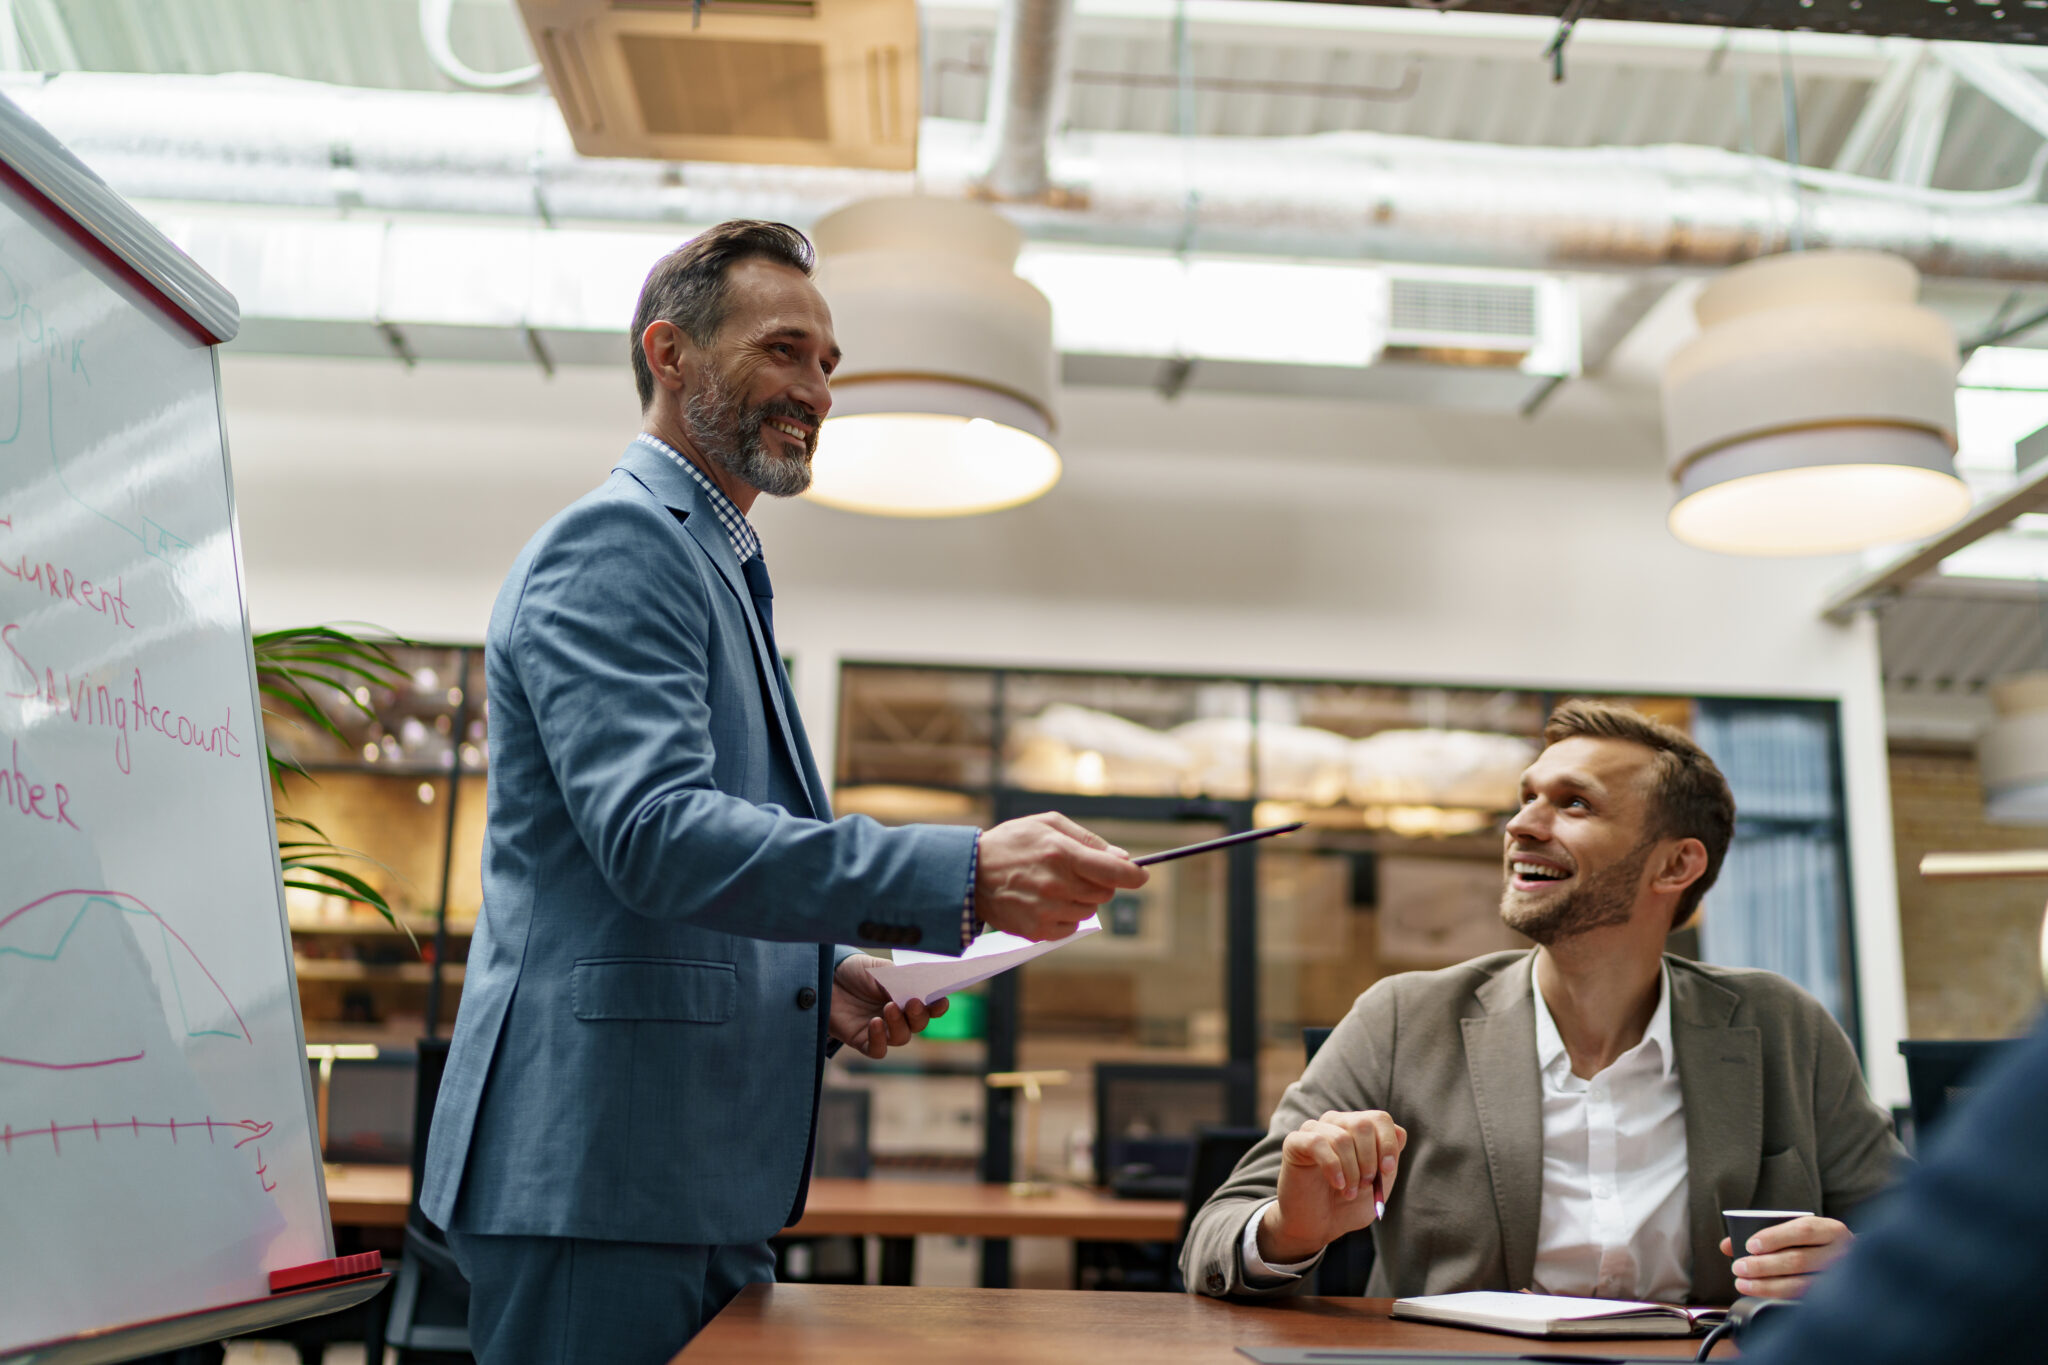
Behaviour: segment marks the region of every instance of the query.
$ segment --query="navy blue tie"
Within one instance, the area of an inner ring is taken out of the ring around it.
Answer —
[[[758,552],[743,562],[742,569],[760,622],[764,632],[772,641],[773,629],[772,613],[773,593],[772,585],[765,563],[765,557]]]

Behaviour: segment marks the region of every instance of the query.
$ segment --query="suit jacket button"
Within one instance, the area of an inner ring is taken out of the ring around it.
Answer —
[[[816,1003],[818,994],[814,987],[804,985],[796,994],[796,1005],[799,1010],[810,1010]]]
[[[883,941],[883,928],[874,921],[867,921],[860,924],[857,928],[857,933],[861,938],[874,941]]]
[[[1228,1285],[1225,1277],[1220,1271],[1212,1270],[1206,1275],[1205,1286],[1208,1292],[1214,1295],[1221,1295]]]

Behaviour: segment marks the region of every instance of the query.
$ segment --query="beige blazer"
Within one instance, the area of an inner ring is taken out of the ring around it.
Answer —
[[[1312,1275],[1282,1290],[1253,1290],[1243,1281],[1240,1246],[1247,1219],[1275,1193],[1283,1137],[1326,1111],[1385,1110],[1407,1129],[1410,1140],[1384,1218],[1372,1228],[1377,1254],[1366,1294],[1388,1296],[1525,1288],[1531,1281],[1539,1228],[1542,1156],[1541,1100],[1528,950],[1490,954],[1452,968],[1384,978],[1362,995],[1281,1102],[1263,1139],[1197,1214],[1182,1253],[1183,1276],[1192,1290],[1220,1296],[1304,1291]],[[1869,1098],[1851,1043],[1816,999],[1783,978],[1767,971],[1717,967],[1667,955],[1672,984],[1671,1023],[1688,1143],[1693,1302],[1728,1303],[1736,1296],[1730,1259],[1719,1252],[1723,1208],[1801,1208],[1840,1218],[1887,1185],[1903,1156],[1886,1113]]]

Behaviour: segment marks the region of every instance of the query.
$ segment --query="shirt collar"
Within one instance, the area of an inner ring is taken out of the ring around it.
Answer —
[[[1671,1078],[1675,1062],[1670,1019],[1671,984],[1668,964],[1660,964],[1658,1001],[1638,1048],[1647,1043],[1655,1043],[1658,1049],[1662,1079]],[[1566,1048],[1535,976],[1535,953],[1530,954],[1531,990],[1534,1001],[1538,1070],[1546,1070],[1566,1055]]]
[[[750,522],[737,506],[697,465],[658,437],[644,432],[635,437],[636,442],[667,457],[692,477],[706,495],[716,516],[727,535],[737,560],[742,564],[762,553],[761,542]]]

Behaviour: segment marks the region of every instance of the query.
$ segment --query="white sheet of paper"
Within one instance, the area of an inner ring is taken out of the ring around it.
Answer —
[[[1037,942],[994,930],[984,932],[961,956],[949,956],[903,950],[895,951],[892,963],[874,967],[874,977],[900,1008],[915,999],[929,1004],[1101,930],[1099,916],[1090,916],[1066,938]]]

